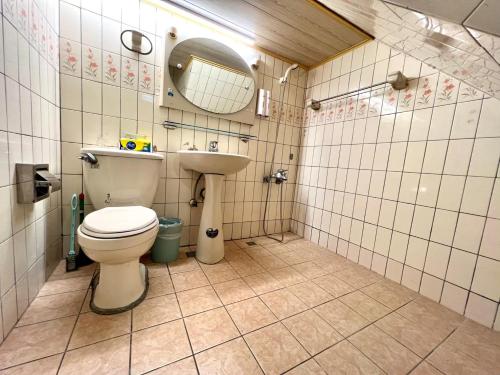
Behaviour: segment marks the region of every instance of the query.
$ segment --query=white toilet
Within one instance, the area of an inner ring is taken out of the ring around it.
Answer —
[[[151,153],[127,151],[111,148],[90,147],[80,149],[83,162],[83,181],[88,197],[96,210],[87,216],[78,228],[78,242],[87,256],[100,264],[99,276],[95,279],[91,304],[92,310],[98,313],[109,314],[124,311],[137,305],[144,299],[147,291],[147,271],[145,266],[139,262],[139,258],[151,248],[158,232],[158,220],[156,214],[151,208],[158,184],[163,155],[158,153]]]

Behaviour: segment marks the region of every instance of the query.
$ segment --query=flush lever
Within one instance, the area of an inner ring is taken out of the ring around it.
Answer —
[[[97,164],[98,162],[98,160],[95,155],[89,152],[85,152],[87,153],[82,153],[78,158],[93,165]]]

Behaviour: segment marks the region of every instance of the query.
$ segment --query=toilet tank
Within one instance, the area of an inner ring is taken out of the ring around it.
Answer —
[[[162,162],[164,158],[161,153],[154,153],[120,150],[116,148],[92,147],[86,147],[81,149],[83,168],[83,181],[87,195],[96,210],[111,206],[127,206],[138,205],[151,208],[158,186]],[[96,160],[86,157],[87,154],[93,155]]]

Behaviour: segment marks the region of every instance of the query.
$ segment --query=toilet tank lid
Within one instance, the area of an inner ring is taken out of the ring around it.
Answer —
[[[125,233],[138,230],[147,227],[157,220],[156,212],[148,208],[140,206],[125,206],[121,207],[107,207],[93,212],[87,215],[84,220],[83,227],[92,232],[104,234],[115,233]]]
[[[85,147],[80,150],[81,153],[85,153],[89,152],[96,155],[100,155],[116,157],[126,157],[135,158],[152,159],[163,160],[164,158],[163,154],[156,152],[142,152],[125,150],[121,150],[117,148],[111,147]]]

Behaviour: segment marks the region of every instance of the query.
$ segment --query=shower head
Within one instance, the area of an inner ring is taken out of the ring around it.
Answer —
[[[289,75],[291,70],[294,70],[298,68],[298,64],[296,63],[294,64],[292,64],[285,72],[284,76],[279,79],[280,84],[284,84],[288,81],[288,77]]]

